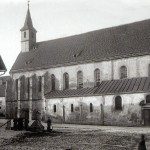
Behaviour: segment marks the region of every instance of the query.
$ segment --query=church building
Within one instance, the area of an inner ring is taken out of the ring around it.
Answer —
[[[109,28],[93,31],[87,33],[51,40],[39,42],[36,41],[36,30],[33,26],[29,8],[28,9],[24,25],[21,29],[21,51],[11,69],[10,72],[12,79],[7,82],[6,111],[7,118],[23,118],[27,117],[31,120],[36,119],[37,114],[39,114],[41,120],[45,121],[49,117],[56,123],[88,124],[105,125],[132,126],[150,126],[150,20],[146,20]]]

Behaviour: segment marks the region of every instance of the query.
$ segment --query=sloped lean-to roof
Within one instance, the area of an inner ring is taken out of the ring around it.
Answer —
[[[118,94],[135,93],[146,93],[150,92],[150,77],[142,77],[144,78],[140,78],[124,79],[120,80],[102,81],[101,84],[97,87],[89,88],[77,89],[73,89],[58,91],[59,90],[53,91],[52,91],[44,96],[48,99],[56,98],[71,97],[81,97],[86,96],[111,95]]]
[[[106,60],[122,58],[143,55],[150,54],[150,20],[146,20],[142,21],[133,23],[105,29],[90,32],[78,35],[63,38],[47,41],[37,43],[36,49],[32,50],[28,52],[20,53],[17,58],[10,72],[26,71],[30,70],[34,70],[48,68],[52,67],[69,65],[83,63]]]

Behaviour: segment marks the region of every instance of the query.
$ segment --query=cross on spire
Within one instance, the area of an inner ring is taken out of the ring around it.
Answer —
[[[28,0],[28,9],[29,7],[30,0]]]

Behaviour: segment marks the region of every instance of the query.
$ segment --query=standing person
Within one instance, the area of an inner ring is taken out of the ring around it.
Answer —
[[[14,121],[14,130],[17,130],[18,126],[18,122],[17,118],[14,118],[13,123]]]
[[[48,132],[51,131],[51,121],[50,117],[48,117],[47,124],[47,130]]]
[[[138,150],[148,150],[146,148],[145,141],[145,137],[142,133],[141,138],[141,140],[138,147]]]
[[[29,121],[29,119],[27,118],[25,118],[24,123],[25,130],[28,130],[29,125],[28,127]]]

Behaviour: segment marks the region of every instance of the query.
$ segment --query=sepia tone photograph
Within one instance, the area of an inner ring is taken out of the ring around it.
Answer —
[[[1,43],[0,52],[0,150],[150,150],[150,0],[56,0],[0,0],[0,39]]]

